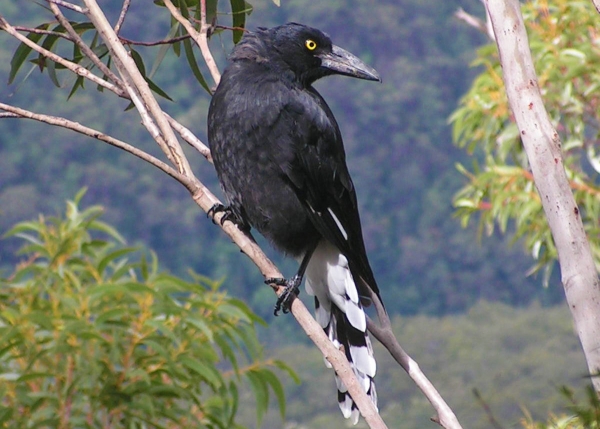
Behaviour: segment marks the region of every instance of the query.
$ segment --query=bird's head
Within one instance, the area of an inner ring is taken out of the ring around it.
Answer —
[[[268,29],[260,29],[256,34],[264,44],[270,58],[275,60],[273,56],[277,56],[276,60],[285,63],[289,68],[302,82],[310,84],[322,77],[335,74],[344,75],[367,80],[377,81],[381,80],[376,70],[366,64],[353,54],[333,44],[329,36],[319,30],[298,23],[289,23],[284,25]]]

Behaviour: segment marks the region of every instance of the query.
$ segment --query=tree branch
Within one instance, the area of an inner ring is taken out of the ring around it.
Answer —
[[[174,133],[156,100],[152,94],[150,88],[138,69],[133,60],[128,54],[100,8],[95,0],[84,0],[88,10],[86,15],[93,23],[112,54],[112,58],[123,79],[131,98],[142,115],[144,124],[153,135],[171,162],[177,167],[178,171],[189,177],[194,177],[189,164]],[[156,121],[160,134],[156,133],[151,120]],[[152,116],[145,116],[144,112],[149,112]]]
[[[469,26],[474,28],[486,35],[493,42],[495,39],[489,16],[486,11],[486,18],[487,18],[485,22],[477,17],[472,15],[468,13],[460,6],[457,11],[453,14],[456,18],[464,22]]]
[[[200,48],[204,59],[207,66],[215,83],[215,87],[219,85],[220,79],[220,73],[208,45],[207,35],[209,26],[206,23],[206,19],[205,0],[201,0],[201,14],[202,18],[200,28],[201,26],[200,32],[196,31],[190,21],[183,17],[179,11],[170,0],[163,0],[166,6],[174,18],[183,25],[186,30],[191,36]]]
[[[203,143],[187,128],[180,123],[175,120],[169,115],[165,112],[166,116],[174,130],[178,132],[181,137],[191,146],[195,149],[207,159],[211,164],[213,163],[212,156],[208,147]]]
[[[504,81],[510,106],[521,135],[522,140],[558,253],[561,275],[566,297],[587,362],[590,374],[597,374],[600,370],[600,282],[578,208],[575,201],[564,169],[559,136],[550,121],[541,96],[530,50],[527,35],[518,0],[486,0],[485,4],[491,19],[500,55]],[[600,378],[593,376],[592,381],[596,392],[600,392]]]
[[[124,150],[155,166],[184,185],[192,195],[193,200],[206,212],[220,202],[199,180],[185,176],[163,162],[148,154],[126,143],[105,134],[101,132],[64,118],[34,113],[20,108],[0,103],[0,109],[7,111],[13,117],[27,118],[72,130],[104,142]],[[332,365],[347,387],[363,416],[371,428],[384,429],[386,427],[371,401],[358,382],[344,354],[335,347],[301,301],[297,299],[292,303],[291,312],[307,335],[317,346],[324,356]],[[266,256],[250,235],[247,235],[231,222],[227,221],[223,223],[222,228],[238,246],[258,267],[265,278],[284,277],[277,268]],[[217,213],[214,217],[215,224],[220,225],[223,213]],[[273,288],[278,292],[282,292],[283,288]]]
[[[81,7],[63,0],[47,0],[51,3],[61,6],[79,13],[84,14],[86,13],[86,9],[82,8]]]
[[[137,41],[133,40],[120,36],[119,35],[119,40],[126,44],[130,45],[149,46],[154,46],[168,44],[172,44],[192,37],[188,34],[180,36],[169,39],[166,39],[153,42],[149,42]]]
[[[131,0],[124,0],[118,20],[114,28],[114,32],[118,35],[124,22],[127,12],[128,12]]]
[[[112,72],[83,40],[71,25],[69,21],[64,16],[57,5],[51,2],[49,3],[51,10],[59,22],[65,29],[70,36],[71,40],[81,49],[82,53],[86,56],[97,66],[99,70],[113,82],[123,90],[123,82]]]
[[[96,130],[65,118],[36,113],[0,102],[0,109],[9,113],[0,114],[0,118],[24,118],[31,119],[59,127],[69,129],[76,132],[99,140],[126,151],[158,168],[165,173],[179,181],[187,187],[191,186],[191,181],[185,176],[179,173],[169,165],[147,153],[129,144]]]
[[[400,345],[392,330],[391,322],[377,294],[371,293],[371,299],[375,307],[381,327],[367,317],[367,328],[380,343],[388,350],[390,354],[406,372],[424,394],[436,411],[437,416],[431,419],[444,428],[449,429],[463,429],[453,411],[447,404],[437,390],[422,371],[416,361],[411,358]]]

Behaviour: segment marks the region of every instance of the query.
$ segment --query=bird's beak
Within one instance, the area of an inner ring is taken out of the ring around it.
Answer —
[[[376,70],[367,65],[354,55],[347,51],[333,44],[332,48],[332,52],[318,55],[321,60],[321,67],[325,68],[333,73],[340,74],[362,79],[376,81],[382,81]]]

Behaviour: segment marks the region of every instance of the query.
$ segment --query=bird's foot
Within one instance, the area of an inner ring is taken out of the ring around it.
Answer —
[[[236,225],[242,230],[249,230],[250,228],[232,211],[230,207],[225,206],[220,203],[215,203],[207,212],[207,217],[211,217],[214,224],[217,224],[214,217],[217,213],[224,212],[224,213],[220,220],[220,224],[222,227],[225,221],[230,221]]]
[[[276,284],[285,288],[283,292],[279,295],[274,308],[274,315],[278,316],[279,310],[286,314],[290,311],[292,300],[299,295],[299,287],[303,277],[296,275],[289,279],[279,278],[270,278],[264,281],[267,284]]]

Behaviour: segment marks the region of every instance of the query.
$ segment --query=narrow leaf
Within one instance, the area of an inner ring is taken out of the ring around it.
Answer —
[[[28,57],[32,49],[23,43],[21,43],[16,50],[11,60],[11,69],[9,73],[8,83],[11,84],[14,80],[18,71]],[[27,38],[37,44],[44,34],[31,33],[27,37]],[[35,28],[45,30],[49,28],[50,24],[43,24]]]
[[[246,4],[245,0],[230,0],[231,7],[232,11],[232,26],[235,28],[244,28],[245,26],[246,12],[245,14]],[[240,41],[243,35],[243,30],[233,29],[233,41],[236,45]]]
[[[213,94],[202,74],[199,68],[194,54],[192,45],[190,39],[185,39],[183,42],[185,52],[188,63],[192,72],[197,80],[206,91],[210,94]]]

